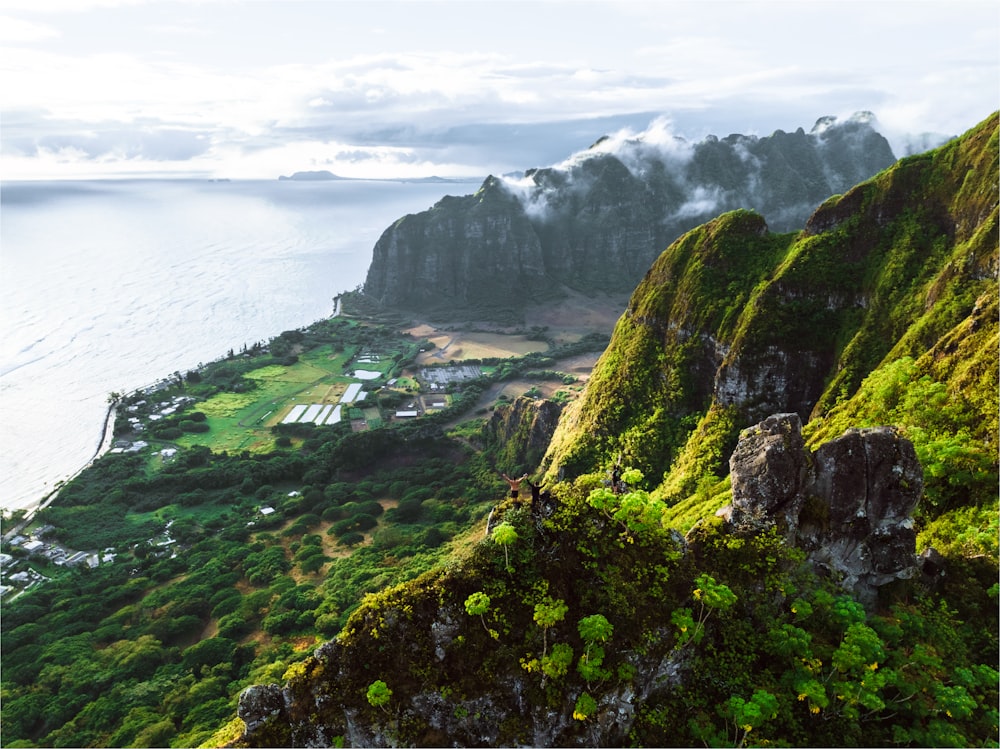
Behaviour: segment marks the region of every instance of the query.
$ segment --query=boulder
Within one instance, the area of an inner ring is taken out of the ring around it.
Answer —
[[[286,709],[286,699],[283,688],[275,684],[249,686],[240,694],[237,709],[238,717],[244,721],[247,733],[251,733],[271,720],[279,718],[284,722]]]
[[[922,470],[912,444],[891,427],[848,430],[843,436],[825,444],[812,453],[803,442],[800,419],[794,414],[777,414],[744,431],[730,461],[733,501],[727,520],[733,532],[754,532],[776,525],[789,541],[804,549],[812,563],[864,602],[873,602],[881,585],[918,575],[921,568],[915,553],[916,536],[911,516],[922,492]]]
[[[752,531],[780,520],[785,527],[793,527],[796,523],[805,485],[810,473],[810,459],[801,432],[802,426],[800,418],[796,413],[785,413],[771,416],[753,427],[743,430],[730,460],[731,477],[733,497],[731,523],[737,527]]]

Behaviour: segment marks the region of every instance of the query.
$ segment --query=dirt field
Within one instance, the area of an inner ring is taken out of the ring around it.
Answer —
[[[557,304],[525,307],[525,315],[529,325],[546,326],[548,335],[558,343],[572,343],[589,333],[597,332],[610,335],[628,303],[626,298],[616,298],[604,295],[590,296],[575,294]],[[509,335],[502,332],[477,332],[445,330],[424,322],[407,330],[413,336],[426,338],[434,342],[437,348],[418,357],[417,366],[491,356],[503,357],[520,355],[532,351],[544,351],[548,347],[543,342],[527,340],[523,335]],[[496,383],[482,394],[475,408],[489,407],[502,395],[512,399],[522,395],[532,388],[536,388],[542,396],[548,398],[561,389],[578,392],[587,380],[600,354],[595,352],[558,360],[548,368],[577,376],[578,382],[568,386],[560,382],[521,379]]]
[[[587,295],[574,293],[555,304],[533,304],[524,306],[525,326],[546,326],[548,335],[560,343],[574,342],[588,333],[598,332],[610,335],[617,321],[624,311],[628,302],[627,296]],[[535,351],[543,351],[547,348],[543,342],[527,340],[523,335],[511,335],[498,328],[495,332],[478,332],[446,330],[427,323],[421,323],[405,331],[416,337],[424,337],[433,342],[437,348],[420,356],[416,362],[421,365],[474,358],[516,356]]]
[[[586,295],[575,292],[557,304],[547,305],[533,305],[525,308],[525,316],[528,325],[548,326],[550,334],[560,343],[575,341],[587,333],[596,332],[611,333],[617,321],[626,309],[628,299],[627,295],[614,296],[601,294],[593,295]]]
[[[428,325],[421,325],[406,331],[417,337],[425,337],[435,344],[435,349],[419,355],[416,361],[418,365],[494,357],[506,357],[521,356],[528,353],[545,351],[548,347],[544,341],[532,341],[521,335],[508,335],[501,333],[454,331],[440,331]]]

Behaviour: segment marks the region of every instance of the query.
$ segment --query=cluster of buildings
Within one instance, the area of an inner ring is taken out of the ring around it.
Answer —
[[[0,553],[0,571],[2,578],[0,585],[0,596],[5,597],[9,594],[24,590],[48,579],[24,561],[27,556],[43,557],[51,563],[59,566],[72,567],[86,565],[92,568],[97,566],[103,561],[112,561],[115,555],[111,549],[101,552],[75,552],[64,548],[54,542],[44,540],[44,536],[53,530],[52,526],[47,525],[39,528],[30,535],[17,535],[10,539],[11,550],[19,550],[24,553],[16,556],[12,554]]]
[[[171,399],[151,405],[147,400],[138,400],[125,407],[126,414],[131,414],[126,417],[132,432],[138,433],[145,430],[146,426],[141,415],[145,415],[146,420],[154,422],[175,414],[184,405],[195,402],[194,397],[179,395]],[[150,389],[144,392],[150,393]]]
[[[429,412],[446,408],[449,403],[445,394],[450,385],[457,384],[483,376],[479,365],[455,365],[446,367],[421,368],[417,374],[418,380],[427,386],[431,392],[431,395],[418,396],[412,401],[406,404],[403,409],[395,411],[393,418],[397,420],[415,418]],[[392,386],[396,380],[391,380],[387,385]]]

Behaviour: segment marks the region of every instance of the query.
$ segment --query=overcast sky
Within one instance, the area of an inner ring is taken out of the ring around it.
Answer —
[[[904,133],[960,134],[1000,107],[1000,2],[873,0],[587,2],[579,0],[497,0],[362,2],[280,0],[0,0],[0,179],[146,175],[270,178],[300,170],[323,169],[354,177],[484,176],[557,163],[605,134],[628,128],[639,132],[659,117],[684,138],[810,128],[818,117],[871,110],[898,152]]]

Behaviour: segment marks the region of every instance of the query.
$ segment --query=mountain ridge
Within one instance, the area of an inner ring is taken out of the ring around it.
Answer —
[[[570,471],[579,458],[585,466],[600,453],[605,461],[618,450],[656,477],[680,460],[685,434],[663,442],[668,427],[687,420],[686,435],[706,431],[728,435],[713,447],[720,472],[740,426],[775,412],[794,411],[805,421],[825,414],[837,401],[852,394],[898,340],[907,345],[894,353],[919,355],[975,306],[974,289],[987,289],[997,250],[990,244],[997,199],[990,193],[990,119],[960,140],[923,156],[911,157],[818,208],[801,234],[772,235],[761,217],[745,211],[726,214],[684,236],[662,254],[636,290],[584,398],[568,407],[544,463],[551,477]],[[659,447],[640,450],[627,446],[629,429],[636,434],[657,433]],[[912,295],[927,283],[937,289],[924,311]],[[672,365],[650,372],[649,364],[662,359]],[[620,353],[645,347],[645,358]],[[602,448],[596,447],[604,435],[617,434]],[[927,181],[938,181],[934,192],[924,190]],[[686,378],[692,382],[670,385],[668,379]],[[697,438],[691,450],[708,449]],[[957,282],[963,266],[968,284]],[[950,281],[932,281],[939,271]],[[567,445],[566,432],[579,434]]]
[[[894,162],[889,144],[873,127],[874,117],[867,113],[842,122],[822,117],[808,134],[801,127],[789,134],[781,130],[764,137],[733,135],[691,143],[667,134],[627,139],[604,138],[558,166],[527,170],[520,179],[489,176],[474,195],[444,198],[427,211],[402,217],[384,232],[376,244],[364,287],[366,294],[383,305],[445,316],[449,306],[462,313],[472,310],[487,318],[516,310],[518,298],[558,299],[562,288],[630,292],[662,249],[680,234],[729,209],[748,207],[765,213],[772,224],[786,230],[800,228],[817,204]]]

